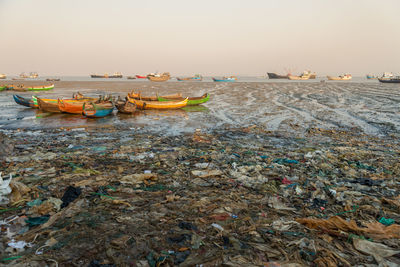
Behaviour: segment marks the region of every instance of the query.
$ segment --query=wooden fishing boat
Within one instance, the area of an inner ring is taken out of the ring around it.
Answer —
[[[231,77],[224,77],[221,79],[214,78],[214,77],[212,78],[214,82],[233,82],[237,81],[237,77],[233,76],[229,76]]]
[[[16,103],[20,105],[28,107],[35,108],[35,106],[32,99],[25,98],[21,96],[17,95],[13,95],[13,98]]]
[[[146,79],[147,77],[148,76],[136,75],[134,76],[138,79]]]
[[[114,74],[110,75],[108,73],[102,74],[90,74],[91,78],[121,78],[124,76],[119,72],[115,72]]]
[[[198,105],[206,102],[209,100],[210,96],[208,93],[205,93],[205,94],[199,97],[188,97],[187,107],[188,106]],[[158,96],[158,101],[182,101],[186,98],[178,97],[180,98],[174,98],[168,97]]]
[[[349,74],[344,74],[346,75],[342,75],[335,77],[337,76],[327,76],[328,80],[342,81],[351,80],[352,78],[353,77]]]
[[[167,72],[166,72],[162,74],[154,74],[154,73],[147,75],[147,79],[149,79],[151,81],[159,82],[163,82],[169,80],[170,78],[170,74]]]
[[[103,117],[107,116],[111,114],[114,108],[113,102],[109,101],[105,101],[101,103],[88,102],[84,102],[83,107],[83,113],[86,117],[97,118]]]
[[[60,78],[47,78],[46,81],[60,81]]]
[[[40,98],[36,97],[38,105],[40,110],[47,112],[56,113],[60,113],[61,111],[58,106],[58,103],[56,102],[50,101],[46,101]]]
[[[58,99],[58,107],[61,112],[63,112],[73,114],[82,114],[83,112],[83,107],[84,103],[87,103],[84,101],[74,102],[62,100],[63,99]]]
[[[23,91],[45,91],[50,90],[54,88],[54,84],[45,86],[34,86],[28,87],[30,86],[25,86],[22,84],[20,85],[8,85],[7,88],[8,90]]]
[[[127,97],[125,100],[123,100],[119,98],[116,102],[116,104],[115,105],[119,112],[127,114],[131,114],[135,112],[136,110],[136,104],[129,101],[128,101]]]
[[[384,78],[378,78],[379,82],[384,83],[400,83],[400,76],[396,76],[398,77]]]
[[[135,93],[133,90],[130,94],[129,92],[128,95],[131,98],[147,101],[158,101],[158,95],[156,96],[142,96],[140,92],[139,93]],[[182,94],[180,93],[176,94],[174,94],[162,96],[164,98],[182,98]]]
[[[181,108],[186,106],[188,101],[188,97],[182,101],[146,101],[130,98],[128,95],[128,100],[136,105],[138,109],[176,109]]]
[[[202,81],[202,76],[198,74],[195,75],[191,77],[187,77],[181,78],[177,77],[176,79],[179,81]]]
[[[127,79],[136,79],[136,77],[134,76],[127,76]]]

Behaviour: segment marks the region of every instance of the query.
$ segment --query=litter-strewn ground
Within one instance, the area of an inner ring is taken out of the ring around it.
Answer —
[[[400,262],[400,198],[398,193],[400,168],[398,139],[390,136],[376,137],[335,130],[310,129],[303,138],[289,137],[253,126],[245,128],[217,130],[213,132],[196,132],[179,136],[167,136],[133,129],[112,127],[59,129],[35,131],[6,131],[2,136],[2,160],[1,164],[2,178],[0,216],[1,237],[0,241],[0,260],[3,265],[27,266],[281,266],[398,266]]]

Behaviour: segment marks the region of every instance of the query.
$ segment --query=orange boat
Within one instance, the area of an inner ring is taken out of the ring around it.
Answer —
[[[59,108],[58,107],[57,103],[56,103],[39,98],[36,98],[37,100],[38,105],[40,110],[47,112],[55,113],[59,113],[61,112]]]
[[[137,99],[132,98],[128,97],[129,102],[136,104],[137,108],[140,109],[176,109],[181,108],[186,106],[188,101],[188,97],[182,101],[168,101],[164,102],[156,101],[145,101]]]
[[[58,100],[58,107],[62,112],[74,114],[82,114],[83,110],[83,103],[84,105],[85,101],[67,101],[59,99]]]

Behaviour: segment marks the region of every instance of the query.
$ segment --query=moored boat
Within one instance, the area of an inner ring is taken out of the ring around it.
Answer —
[[[58,99],[58,107],[61,112],[63,112],[73,114],[82,114],[83,112],[83,104],[90,101],[68,101],[60,99]]]
[[[205,94],[199,97],[188,97],[187,107],[188,106],[198,105],[206,102],[209,100],[210,96],[208,93],[205,93]],[[186,98],[178,97],[180,98],[175,98],[158,96],[158,101],[182,101]]]
[[[379,82],[384,83],[400,83],[400,76],[396,76],[398,77],[384,78],[384,79],[382,78],[378,78]]]
[[[28,107],[34,108],[35,107],[34,103],[32,99],[25,98],[21,96],[17,95],[13,95],[13,98],[16,103],[23,106]]]
[[[149,79],[151,81],[162,82],[166,81],[170,79],[170,74],[167,72],[160,74],[156,74],[152,73],[148,75],[147,74],[147,79]]]
[[[328,80],[342,81],[351,80],[352,78],[351,74],[343,74],[345,75],[335,76],[327,76]]]
[[[36,97],[38,105],[40,110],[47,112],[54,113],[60,113],[61,111],[58,106],[58,103],[56,102],[50,101],[46,101],[40,98]]]
[[[127,76],[127,79],[136,79],[136,77],[134,76]]]
[[[4,74],[0,74],[0,79],[6,79],[6,75]]]
[[[128,95],[131,98],[147,101],[158,101],[158,95],[154,96],[142,96],[140,92],[139,93],[135,93],[133,90],[130,94],[129,92]],[[174,94],[162,96],[164,98],[182,98],[182,94],[180,93],[176,94]]]
[[[114,74],[110,75],[108,73],[102,74],[90,74],[91,78],[121,78],[124,76],[119,72],[115,72]]]
[[[86,117],[97,118],[103,117],[107,116],[111,114],[114,108],[113,102],[109,101],[105,101],[100,103],[89,102],[85,102],[83,105],[83,113]]]
[[[128,100],[133,103],[136,104],[137,108],[142,109],[176,109],[181,108],[186,106],[188,101],[188,97],[182,101],[145,101],[137,99],[131,98],[128,95]]]
[[[24,86],[23,84],[21,85],[8,85],[6,89],[10,90],[21,91],[44,91],[51,90],[54,88],[54,84],[42,86]]]
[[[237,77],[235,76],[231,76],[229,77],[224,77],[221,79],[214,78],[214,77],[212,78],[214,82],[233,82],[237,81]]]
[[[274,73],[267,73],[269,79],[288,79],[288,75],[290,74],[285,75],[281,75]]]
[[[60,78],[47,78],[46,81],[60,81]]]
[[[176,79],[179,81],[202,81],[202,76],[198,74],[195,75],[191,77],[187,77],[181,78],[177,77]]]
[[[148,77],[146,76],[140,75],[136,75],[134,76],[138,79],[145,79]]]
[[[124,100],[118,98],[115,105],[119,112],[127,114],[131,114],[135,112],[136,110],[136,104],[129,101],[128,102],[128,98],[127,98]]]
[[[367,74],[366,77],[368,79],[378,79],[378,77],[373,75]]]

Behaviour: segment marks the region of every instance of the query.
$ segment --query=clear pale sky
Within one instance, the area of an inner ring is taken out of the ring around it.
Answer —
[[[126,75],[168,71],[173,75],[200,73],[204,75],[264,75],[268,72],[284,73],[287,68],[296,73],[309,69],[324,74],[338,75],[347,72],[359,77],[367,73],[380,74],[386,70],[400,74],[400,0],[212,0],[193,1],[189,0],[155,0],[149,1],[115,0],[0,0],[0,72],[10,75],[33,71],[43,75],[88,75],[95,72],[99,73],[119,71]]]

